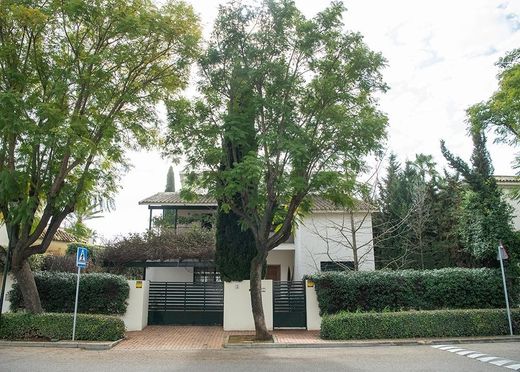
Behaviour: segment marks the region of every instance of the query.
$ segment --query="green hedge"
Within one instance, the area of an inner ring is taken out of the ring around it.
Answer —
[[[461,310],[408,311],[399,312],[369,313],[356,313],[342,312],[331,315],[325,315],[322,320],[320,336],[324,339],[335,340],[360,339],[414,338],[419,337],[459,337],[509,335],[509,329],[506,311],[502,309],[479,309],[468,310]],[[514,309],[513,314],[513,323],[516,335],[520,328],[520,309]]]
[[[126,301],[129,295],[129,286],[125,278],[117,275],[102,273],[94,273],[90,274],[81,274],[78,307],[78,312],[94,314],[125,314],[127,305]],[[49,312],[66,313],[73,312],[75,296],[77,274],[60,272],[35,272],[34,274],[36,283],[44,311]],[[17,284],[15,283],[12,291],[9,292],[8,297],[11,302],[11,310],[14,311],[23,308],[23,301],[21,293]]]
[[[0,339],[15,340],[71,340],[72,336],[73,318],[73,314],[47,313],[40,314],[18,313],[8,313],[2,315],[0,322]],[[124,321],[116,317],[104,315],[78,314],[76,328],[76,340],[97,341],[114,341],[123,338],[125,333]]]
[[[390,271],[354,272],[330,272],[313,275],[308,278],[315,282],[321,314],[332,314],[343,310],[348,311],[384,311],[489,308],[499,308],[504,306],[504,301],[501,276],[499,270],[482,268],[478,269],[449,268],[445,269],[416,271],[412,270]],[[514,288],[510,288],[510,293],[518,297],[518,293]]]

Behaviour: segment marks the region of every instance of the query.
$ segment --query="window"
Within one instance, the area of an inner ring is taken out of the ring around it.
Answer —
[[[321,272],[336,271],[344,271],[347,269],[354,270],[354,262],[352,261],[321,261],[320,264],[320,268]]]
[[[193,281],[198,283],[213,282],[219,282],[221,281],[220,274],[216,269],[215,267],[194,267],[194,272]]]

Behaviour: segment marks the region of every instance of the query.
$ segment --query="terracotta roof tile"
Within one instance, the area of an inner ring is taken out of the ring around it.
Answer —
[[[181,198],[180,193],[170,192],[159,192],[140,201],[138,205],[153,205],[176,206],[212,206],[216,207],[217,203],[216,199],[209,195],[199,195],[195,200],[187,201]],[[345,209],[328,200],[318,196],[311,196],[312,204],[312,210],[317,211],[340,211]],[[356,201],[357,206],[356,210],[374,210],[374,207],[362,201]]]
[[[55,234],[53,238],[53,241],[69,242],[79,242],[79,240],[73,236],[73,235],[61,229],[58,229]],[[47,231],[46,228],[40,236],[40,239],[43,239]]]

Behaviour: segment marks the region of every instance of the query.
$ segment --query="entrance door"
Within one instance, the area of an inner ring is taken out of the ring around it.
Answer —
[[[273,281],[273,324],[275,328],[282,328],[287,327],[302,328],[306,328],[306,308],[305,285],[305,281]]]
[[[267,265],[267,267],[265,279],[270,280],[276,281],[280,281],[281,279],[281,265]]]

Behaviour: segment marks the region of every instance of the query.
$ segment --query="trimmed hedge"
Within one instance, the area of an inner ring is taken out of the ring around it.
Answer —
[[[413,270],[389,271],[354,272],[330,272],[313,275],[308,278],[315,282],[319,305],[321,314],[333,314],[343,310],[348,311],[389,311],[412,310],[460,309],[483,308],[499,308],[504,306],[504,301],[501,276],[499,270],[483,268],[479,269],[447,268],[446,269],[417,271]],[[509,288],[510,292],[516,300],[519,292],[514,288]]]
[[[73,314],[49,313],[38,314],[20,313],[8,313],[2,315],[0,322],[0,339],[15,340],[69,340],[72,338]],[[125,333],[124,321],[116,317],[103,315],[77,314],[76,339],[88,341],[114,341],[123,338]]]
[[[81,274],[78,307],[78,312],[94,314],[125,314],[127,305],[126,301],[129,295],[129,286],[125,278],[117,275],[102,273],[94,273],[90,274]],[[73,312],[74,308],[77,274],[61,272],[35,272],[34,276],[44,311],[49,312],[65,313]],[[23,299],[17,283],[15,283],[8,295],[11,302],[11,310],[16,311],[23,308]]]
[[[409,338],[424,337],[459,337],[509,335],[509,329],[506,311],[502,309],[478,309],[476,310],[450,310],[416,311],[373,313],[356,313],[342,312],[331,315],[325,315],[322,320],[320,337],[324,339],[335,340],[360,339]],[[512,313],[514,330],[517,335],[520,328],[520,309],[513,309]]]

